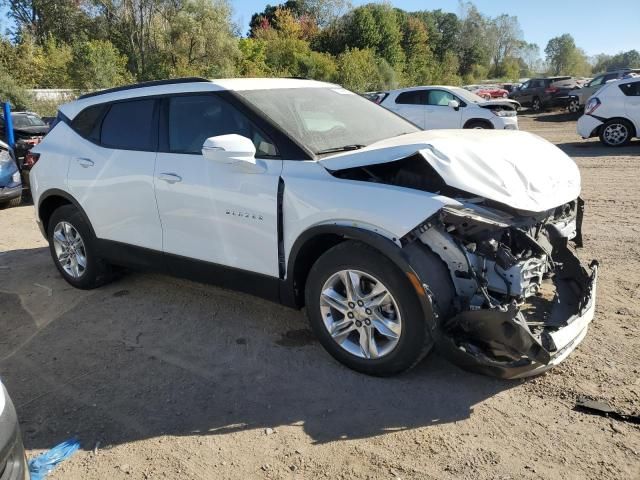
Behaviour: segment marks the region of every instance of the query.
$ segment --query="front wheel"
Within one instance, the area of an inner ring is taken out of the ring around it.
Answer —
[[[614,147],[624,146],[630,142],[632,137],[632,127],[630,123],[622,119],[612,119],[605,123],[601,128],[601,132],[599,136],[600,140],[604,145]]]
[[[305,292],[307,313],[313,330],[326,350],[336,359],[350,368],[363,373],[379,376],[391,375],[405,370],[416,364],[430,349],[432,342],[418,298],[412,285],[400,269],[385,256],[365,244],[349,241],[340,244],[323,254],[310,271]]]
[[[48,222],[48,230],[47,234],[51,255],[56,266],[66,281],[74,287],[82,289],[91,289],[106,283],[111,277],[111,267],[98,256],[95,238],[92,234],[89,226],[79,211],[73,205],[65,205],[55,210]]]

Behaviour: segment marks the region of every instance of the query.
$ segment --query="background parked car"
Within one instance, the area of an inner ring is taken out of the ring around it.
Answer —
[[[578,88],[578,83],[576,79],[568,76],[563,77],[533,78],[523,83],[521,87],[509,94],[509,98],[516,100],[523,106],[529,106],[533,111],[538,112],[546,108],[562,106],[563,107],[568,105],[570,97],[570,92]]]
[[[486,100],[460,87],[442,86],[421,86],[389,91],[380,103],[380,105],[402,116],[421,128],[426,129],[470,128],[481,129],[518,129],[517,114],[518,103],[510,99],[494,100]]]
[[[584,138],[599,136],[601,142],[607,146],[619,147],[628,144],[632,138],[640,136],[640,78],[629,78],[609,83],[605,85],[593,96],[588,100],[585,109],[585,114],[578,120],[577,129],[578,134]]]
[[[507,98],[509,94],[507,90],[496,85],[485,85],[481,86],[471,92],[487,100],[494,98]]]
[[[576,113],[582,110],[589,98],[593,95],[603,86],[608,82],[618,80],[630,73],[640,73],[640,69],[632,69],[627,68],[605,72],[597,75],[589,82],[579,89],[572,91],[569,102],[567,106],[568,110],[572,113]]]
[[[16,162],[9,149],[8,145],[0,140],[0,206],[16,206],[21,203],[22,189],[22,185],[20,173]]]
[[[21,162],[27,151],[40,142],[44,136],[49,130],[49,125],[42,120],[38,115],[32,112],[12,112],[11,115],[14,131],[15,141],[14,152],[17,159]],[[5,120],[3,114],[0,118],[0,139],[6,143]]]

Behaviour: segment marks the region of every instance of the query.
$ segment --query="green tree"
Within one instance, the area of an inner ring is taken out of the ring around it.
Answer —
[[[584,75],[590,73],[590,68],[586,56],[582,50],[577,47],[573,38],[570,34],[564,34],[560,36],[552,38],[548,43],[545,49],[546,58],[551,74],[556,75]]]
[[[595,62],[593,68],[593,72],[600,72],[608,70],[624,68],[640,68],[640,53],[636,50],[630,50],[625,52],[621,52],[613,56],[604,54],[600,54],[595,57]]]
[[[407,16],[403,31],[403,35],[402,46],[406,56],[404,78],[408,84],[424,84],[428,83],[432,76],[431,66],[433,63],[433,55],[429,46],[427,28],[424,22],[417,17]]]
[[[128,83],[132,81],[131,75],[126,71],[126,58],[109,42],[101,39],[74,43],[73,54],[73,59],[70,66],[71,72],[71,79],[74,87],[83,91],[112,87]]]
[[[345,52],[339,55],[338,60],[338,82],[346,88],[358,92],[363,92],[380,89],[384,87],[377,64],[375,53],[372,49],[368,49],[348,48]]]

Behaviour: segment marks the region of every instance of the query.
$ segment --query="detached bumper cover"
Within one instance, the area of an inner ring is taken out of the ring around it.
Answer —
[[[562,271],[553,279],[557,292],[548,315],[539,315],[534,307],[532,315],[523,313],[514,303],[503,309],[486,309],[465,311],[448,320],[442,329],[437,342],[439,350],[452,361],[469,370],[508,379],[519,378],[539,374],[562,362],[577,346],[583,339],[594,316],[598,266],[597,262],[592,262],[589,271],[581,266],[576,257],[567,250],[563,256],[565,261]]]

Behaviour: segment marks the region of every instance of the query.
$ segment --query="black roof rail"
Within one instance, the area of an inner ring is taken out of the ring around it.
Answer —
[[[111,93],[135,89],[149,87],[165,85],[199,82],[210,82],[210,80],[200,77],[185,77],[176,79],[158,80],[141,82],[134,84],[126,85],[97,91],[81,95],[77,99],[83,99],[101,95]]]

